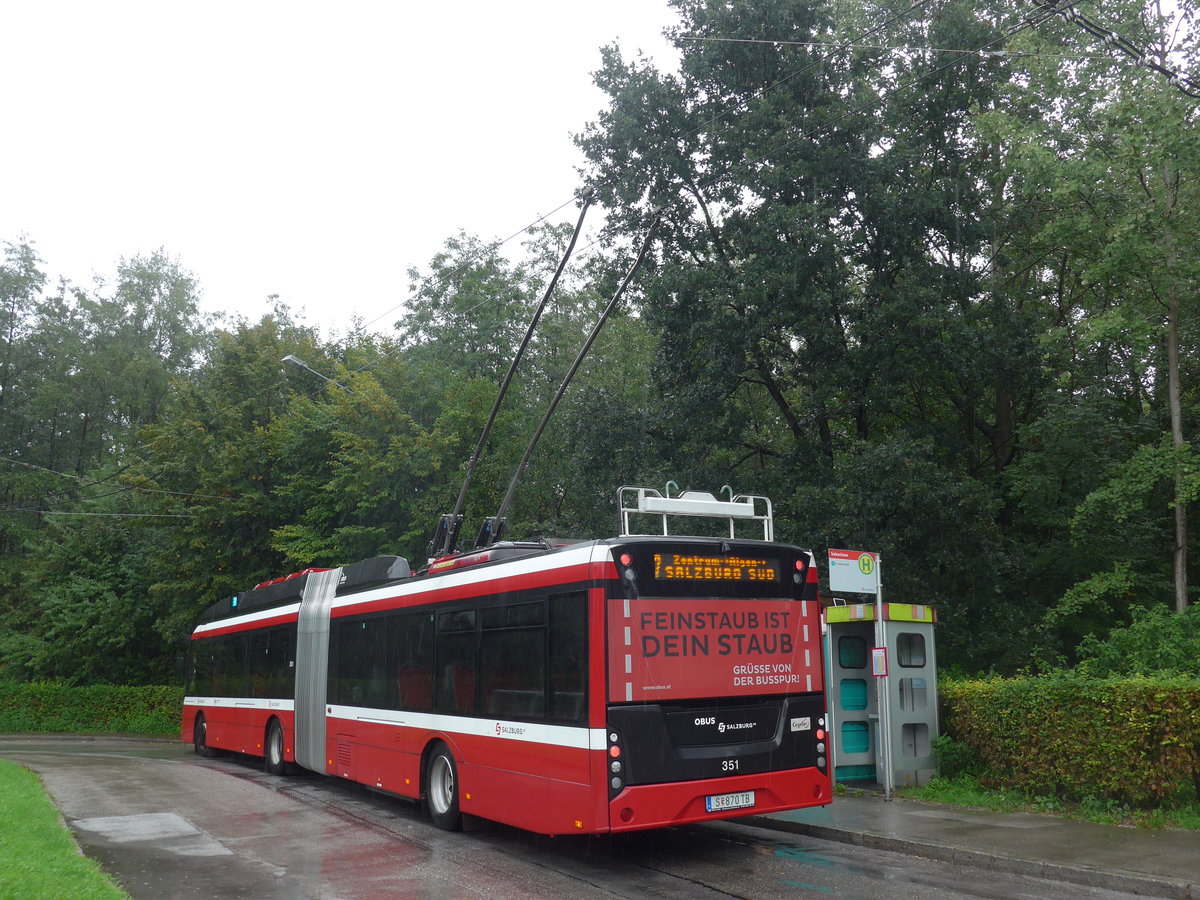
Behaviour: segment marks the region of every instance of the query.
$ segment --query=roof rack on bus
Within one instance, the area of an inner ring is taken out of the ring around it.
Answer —
[[[686,490],[673,497],[669,494],[675,482],[667,482],[665,494],[654,488],[623,486],[618,490],[619,519],[618,526],[620,536],[647,533],[631,531],[630,515],[661,515],[662,535],[669,535],[669,517],[677,516],[727,520],[729,525],[729,537],[735,537],[735,525],[738,520],[756,520],[763,524],[763,540],[774,541],[772,503],[767,497],[752,495],[734,495],[732,488],[727,485],[720,490],[727,493],[729,500],[721,500],[709,492]],[[759,512],[759,503],[765,507],[765,512]]]

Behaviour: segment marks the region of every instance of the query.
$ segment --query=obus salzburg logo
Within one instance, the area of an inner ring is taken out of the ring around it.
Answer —
[[[754,727],[756,723],[752,722],[730,723],[723,722],[718,723],[716,717],[697,717],[694,721],[695,726],[700,726],[717,725],[718,730],[721,734],[729,730],[730,731],[742,730]]]
[[[505,735],[520,736],[525,735],[526,729],[521,727],[507,725],[497,722],[495,726],[496,731],[496,735],[501,736]]]

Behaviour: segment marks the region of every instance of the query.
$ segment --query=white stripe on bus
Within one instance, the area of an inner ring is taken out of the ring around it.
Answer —
[[[300,602],[285,605],[221,620],[202,624],[196,627],[193,634],[199,635],[215,630],[241,626],[271,619],[299,614]]]
[[[294,711],[295,701],[291,699],[268,699],[194,696],[184,698],[184,704],[190,706],[229,708],[246,708],[261,709],[271,711]]]
[[[590,729],[580,726],[568,726],[441,714],[329,705],[327,718],[415,728],[449,734],[489,737],[580,749],[607,749],[606,729]]]
[[[580,749],[607,749],[606,730],[580,727],[445,715],[330,705],[327,717],[399,727],[412,727],[452,734],[492,737]],[[272,711],[294,711],[294,700],[287,700],[196,696],[184,698],[184,705],[206,708],[251,708]]]

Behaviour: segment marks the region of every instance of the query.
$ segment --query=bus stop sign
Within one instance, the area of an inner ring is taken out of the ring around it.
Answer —
[[[831,592],[877,593],[879,587],[877,554],[867,551],[832,549],[828,551],[829,560],[830,588]]]

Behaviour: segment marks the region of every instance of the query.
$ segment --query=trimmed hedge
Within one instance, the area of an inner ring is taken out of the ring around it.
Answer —
[[[0,733],[30,733],[79,732],[157,734],[179,734],[183,692],[181,687],[165,686],[135,687],[103,685],[73,686],[58,682],[20,683],[0,682]]]
[[[1035,797],[1052,796],[1075,801],[1091,798],[1112,800],[1135,807],[1152,807],[1168,802],[1192,802],[1200,791],[1200,678],[1088,678],[1070,673],[1032,678],[944,681],[940,683],[942,734],[962,744],[980,768],[976,773],[986,787],[1015,788]]]

